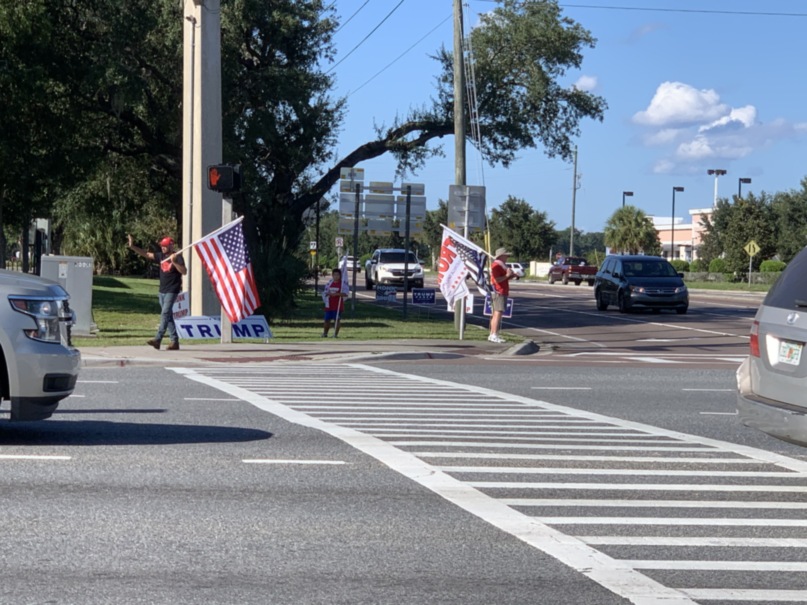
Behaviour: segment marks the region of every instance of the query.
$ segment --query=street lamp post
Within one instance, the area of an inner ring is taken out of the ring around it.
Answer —
[[[627,197],[631,197],[635,194],[631,191],[623,191],[622,194],[622,206],[624,209],[625,203],[625,198]]]
[[[676,192],[683,192],[685,187],[675,186],[672,189],[672,205],[671,228],[671,242],[670,261],[674,260],[674,236],[675,202]]]
[[[749,184],[753,181],[752,180],[751,178],[744,177],[738,179],[738,199],[742,199],[742,185],[745,184]]]
[[[712,175],[715,177],[714,192],[714,198],[713,207],[716,207],[718,199],[718,180],[719,176],[726,175],[727,171],[724,169],[708,169],[707,172],[708,175]]]

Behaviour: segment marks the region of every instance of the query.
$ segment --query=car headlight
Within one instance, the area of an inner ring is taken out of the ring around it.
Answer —
[[[678,287],[675,289],[675,293],[678,294],[679,293],[683,293],[687,292],[687,288],[684,284],[684,286]]]
[[[69,327],[73,322],[73,316],[64,300],[49,298],[9,297],[12,308],[16,311],[32,317],[35,327],[22,330],[26,336],[34,340],[52,343],[58,343],[63,342],[62,333],[62,324],[65,328],[64,342],[69,344]]]
[[[645,287],[637,286],[632,286],[630,289],[631,293],[638,293],[643,294],[647,291]]]

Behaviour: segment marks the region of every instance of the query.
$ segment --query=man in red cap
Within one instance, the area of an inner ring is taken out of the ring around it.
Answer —
[[[139,255],[152,261],[158,262],[160,266],[160,276],[159,299],[161,310],[161,317],[155,338],[147,341],[148,344],[159,350],[163,336],[167,331],[170,341],[167,350],[179,350],[178,335],[173,317],[173,306],[182,288],[182,278],[187,272],[184,260],[181,254],[174,251],[174,242],[172,238],[166,237],[159,241],[161,251],[156,253],[145,250],[134,245],[132,235],[127,235],[129,248]]]

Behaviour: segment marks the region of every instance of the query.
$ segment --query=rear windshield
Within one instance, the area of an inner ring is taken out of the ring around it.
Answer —
[[[586,258],[571,257],[567,257],[565,261],[567,265],[576,266],[586,265],[587,263]]]
[[[788,264],[785,270],[768,293],[763,304],[784,309],[792,309],[807,306],[807,248],[805,248]]]
[[[678,277],[677,270],[668,262],[663,260],[654,260],[650,261],[642,260],[636,261],[623,261],[623,272],[626,277]]]
[[[404,252],[386,252],[380,254],[380,263],[405,263],[405,256],[406,256]],[[409,264],[417,264],[418,261],[414,253],[409,253],[407,260]]]

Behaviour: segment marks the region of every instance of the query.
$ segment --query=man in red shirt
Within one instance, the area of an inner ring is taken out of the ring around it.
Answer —
[[[509,251],[502,247],[495,250],[494,259],[490,271],[490,279],[492,288],[491,295],[491,307],[492,313],[490,323],[490,334],[487,340],[497,343],[504,343],[507,341],[498,335],[502,317],[505,310],[507,298],[509,294],[509,280],[515,277],[513,270],[507,267],[506,262],[510,255]]]

